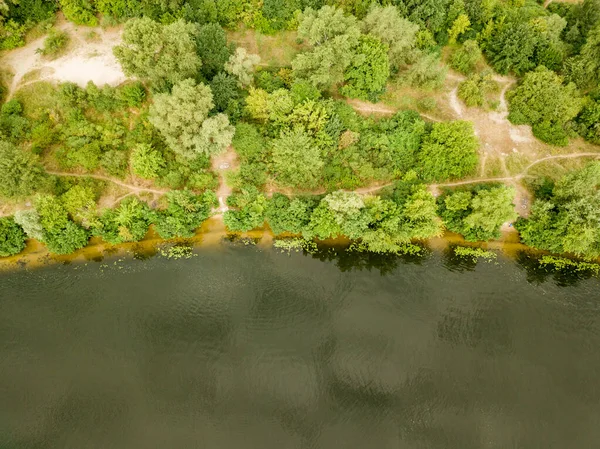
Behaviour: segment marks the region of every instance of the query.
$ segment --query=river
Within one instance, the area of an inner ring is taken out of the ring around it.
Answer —
[[[265,248],[226,245],[218,249],[201,248],[190,260],[171,260],[157,256],[143,260],[108,258],[101,262],[76,263],[0,273],[0,449],[149,449],[286,449],[290,448],[365,449],[596,448],[600,439],[600,281],[541,271],[525,256],[519,262],[501,256],[495,262],[461,263],[439,250],[420,258],[385,258],[373,256],[284,254]]]

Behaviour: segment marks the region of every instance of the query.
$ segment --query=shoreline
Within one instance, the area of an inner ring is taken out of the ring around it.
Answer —
[[[20,269],[33,269],[40,268],[54,264],[67,264],[92,261],[101,262],[105,257],[121,256],[135,258],[151,257],[158,252],[160,248],[166,245],[184,244],[196,248],[218,248],[224,240],[233,236],[243,239],[250,239],[256,242],[256,246],[260,248],[271,248],[276,238],[268,226],[243,233],[233,233],[227,231],[221,217],[217,215],[207,219],[191,238],[181,238],[166,240],[159,237],[152,227],[144,239],[138,242],[131,242],[115,245],[107,243],[98,237],[92,237],[87,246],[71,254],[65,255],[52,255],[41,242],[31,239],[27,240],[27,246],[22,252],[14,256],[0,258],[0,272],[7,272]],[[549,253],[531,248],[519,242],[518,232],[514,228],[504,229],[500,240],[484,242],[468,242],[458,234],[446,232],[441,236],[421,241],[428,248],[435,251],[443,251],[452,246],[458,245],[468,247],[499,251],[509,258],[514,259],[521,252],[526,251],[533,254],[543,255]],[[343,236],[335,239],[324,240],[318,243],[327,246],[347,246],[351,241]],[[294,237],[294,235],[282,234],[279,238]]]

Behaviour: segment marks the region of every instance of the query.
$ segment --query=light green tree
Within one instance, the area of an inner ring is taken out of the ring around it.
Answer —
[[[149,144],[138,144],[131,153],[131,159],[130,157],[131,166],[135,174],[146,179],[153,179],[159,176],[160,172],[166,167],[166,162],[164,157],[161,152],[154,148]]]
[[[188,78],[195,78],[202,64],[196,50],[196,43],[195,38],[197,31],[196,26],[180,20],[168,25],[163,25],[146,17],[129,20],[126,24],[123,35],[123,43],[112,50],[121,64],[126,75],[148,80],[162,87],[163,83],[174,84]]]
[[[453,23],[451,27],[448,31],[449,39],[449,44],[455,44],[458,36],[467,31],[471,23],[468,16],[464,13],[459,15]]]
[[[320,150],[313,139],[302,128],[289,131],[284,131],[279,138],[274,140],[272,144],[272,170],[278,182],[285,185],[303,188],[312,188],[317,186],[319,181],[322,168],[324,164]]]
[[[237,78],[241,86],[249,86],[252,82],[255,69],[260,62],[260,56],[253,54],[249,54],[245,48],[238,47],[233,55],[230,56],[229,60],[225,63],[224,67],[227,72]]]
[[[4,141],[0,141],[0,196],[8,197],[25,196],[31,194],[43,184],[46,178],[45,173],[36,156],[30,153],[23,151],[12,144]]]
[[[361,25],[363,32],[377,37],[389,47],[389,60],[391,68],[396,71],[415,60],[418,52],[416,48],[416,35],[419,29],[419,26],[402,17],[399,12],[397,7],[393,6],[374,6],[363,20]]]
[[[352,63],[355,48],[358,44],[361,32],[356,18],[352,16],[346,16],[341,9],[330,6],[325,6],[318,11],[307,8],[301,16],[298,31],[299,37],[306,39],[313,48],[308,52],[297,55],[292,64],[295,76],[299,78],[305,78],[317,87],[326,88],[343,81],[346,68]]]
[[[175,85],[171,93],[156,94],[153,104],[150,109],[149,120],[161,133],[169,146],[173,151],[190,160],[200,154],[210,155],[221,151],[230,144],[235,130],[229,124],[227,117],[221,114],[208,119],[208,113],[214,107],[212,94],[209,87],[201,83],[196,85],[194,81],[187,79]]]

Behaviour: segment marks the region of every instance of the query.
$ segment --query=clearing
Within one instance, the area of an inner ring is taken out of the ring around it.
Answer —
[[[70,38],[70,47],[65,55],[51,60],[37,53],[37,49],[42,47],[46,36],[40,38],[30,42],[25,46],[6,53],[0,58],[0,64],[10,72],[12,78],[7,83],[8,89],[7,98],[11,98],[18,89],[41,80],[52,80],[60,82],[73,82],[83,87],[91,80],[99,86],[108,84],[114,86],[119,85],[127,79],[112,52],[112,48],[121,42],[121,27],[103,29],[99,28],[79,27],[70,22],[59,19],[56,25],[57,29],[67,32]]]

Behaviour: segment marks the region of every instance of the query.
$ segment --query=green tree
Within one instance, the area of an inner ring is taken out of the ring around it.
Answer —
[[[569,142],[564,128],[565,124],[576,116],[582,108],[582,101],[574,84],[563,85],[563,78],[542,66],[536,70],[526,74],[521,83],[514,89],[507,94],[510,113],[508,118],[515,124],[532,124],[534,135],[550,144],[565,145]]]
[[[474,193],[470,191],[460,191],[447,195],[444,199],[440,209],[440,214],[446,226],[450,231],[462,234],[468,241],[482,241],[499,238],[501,225],[506,222],[511,222],[517,218],[513,202],[515,192],[513,187],[500,186],[487,189],[482,189]]]
[[[223,218],[225,224],[228,229],[234,232],[245,232],[260,227],[264,224],[267,201],[266,197],[262,194],[253,186],[249,186],[241,189],[241,193],[237,193],[227,198],[227,204],[235,209],[226,211]]]
[[[483,106],[485,102],[485,95],[489,92],[494,91],[498,89],[498,84],[493,79],[493,74],[490,72],[483,72],[480,74],[471,74],[468,79],[460,83],[458,89],[458,96],[468,107],[479,106]]]
[[[388,55],[388,46],[375,37],[371,36],[361,36],[351,65],[347,68],[344,76],[346,82],[341,91],[344,95],[373,101],[377,101],[378,97],[385,89],[388,78],[390,74],[390,67]]]
[[[477,151],[479,143],[475,135],[472,123],[463,121],[433,123],[431,132],[424,137],[419,156],[419,163],[423,179],[430,181],[443,181],[461,178],[470,174],[475,170],[478,160]]]
[[[317,186],[319,182],[321,173],[324,163],[322,159],[321,152],[313,139],[303,130],[298,129],[290,131],[283,131],[280,137],[272,142],[272,170],[277,181],[282,184],[303,188],[313,188]]]
[[[594,162],[589,164],[583,169],[565,176],[553,187],[550,194],[536,199],[532,206],[530,216],[526,219],[519,219],[516,224],[522,240],[528,246],[557,253],[565,252],[588,258],[596,258],[600,256],[600,197],[597,192],[600,185],[600,164]]]
[[[460,14],[454,21],[451,28],[448,30],[449,40],[449,44],[455,44],[458,36],[462,34],[468,30],[471,24],[468,15],[464,14]]]
[[[197,52],[202,62],[201,72],[207,80],[211,80],[215,75],[223,70],[225,65],[229,60],[231,54],[231,50],[227,42],[227,38],[225,32],[221,26],[215,23],[210,23],[199,27],[196,37]]]
[[[14,255],[20,253],[25,247],[25,242],[26,236],[21,227],[16,223],[12,217],[2,217],[0,220],[0,257],[5,257]]]
[[[279,193],[274,193],[272,198],[269,200],[266,212],[266,219],[272,231],[276,235],[286,232],[300,234],[307,226],[310,220],[312,209],[311,201],[300,198],[291,199],[284,195]]]
[[[47,247],[50,252],[56,254],[69,254],[87,245],[89,237],[88,231],[81,226],[69,219],[68,213],[60,199],[50,195],[43,195],[36,198],[34,205],[40,219],[40,223],[43,229],[43,237],[42,241]]]
[[[0,141],[0,195],[6,197],[12,197],[25,196],[29,195],[41,187],[44,183],[46,178],[45,173],[37,158],[33,155],[25,152],[10,143]]]
[[[149,226],[154,218],[152,212],[146,203],[136,198],[126,198],[116,209],[109,209],[105,210],[96,223],[92,230],[93,234],[99,236],[108,243],[114,244],[118,244],[126,242],[133,242],[142,240],[148,231]]]
[[[169,147],[175,152],[188,159],[192,159],[200,154],[211,155],[220,152],[230,144],[235,130],[229,123],[227,117],[221,114],[208,118],[208,113],[214,106],[212,93],[209,87],[201,83],[197,85],[190,79],[175,84],[171,93],[157,94],[154,99],[154,103],[150,108],[149,121],[160,131]]]
[[[166,167],[166,162],[162,153],[149,144],[138,144],[131,153],[131,157],[130,159],[132,168],[135,174],[146,179],[152,179],[157,178]]]
[[[439,56],[432,53],[422,55],[407,71],[405,71],[402,75],[406,83],[412,86],[427,89],[436,89],[442,86],[446,77],[447,71],[447,67],[443,66],[440,61]]]
[[[362,29],[365,34],[370,34],[378,38],[389,47],[389,60],[391,68],[396,71],[415,60],[417,52],[416,49],[416,36],[419,26],[402,17],[397,7],[393,6],[373,6],[362,22]]]
[[[210,216],[211,208],[218,204],[215,194],[209,190],[201,195],[196,195],[192,192],[188,190],[175,190],[167,193],[168,206],[166,210],[159,212],[155,220],[156,230],[161,237],[167,239],[178,237],[192,237],[196,229]]]
[[[66,19],[79,25],[96,26],[97,24],[97,20],[93,3],[88,0],[59,0],[61,9]]]
[[[134,18],[126,23],[123,35],[123,43],[113,49],[115,55],[121,64],[125,73],[129,76],[135,76],[152,82],[160,87],[167,83],[173,84],[196,76],[202,64],[201,60],[197,53],[196,38],[197,28],[192,24],[187,24],[182,19],[168,25],[162,25],[148,18]]]
[[[468,40],[463,43],[463,45],[452,54],[450,61],[451,67],[460,72],[467,75],[474,71],[477,65],[482,59],[482,54],[478,44],[475,40]]]
[[[326,88],[343,81],[345,71],[353,61],[354,51],[359,42],[360,30],[356,17],[345,15],[342,10],[329,6],[325,6],[318,11],[308,7],[301,16],[298,31],[299,37],[307,40],[312,47],[311,51],[297,55],[292,64],[295,76],[299,78],[305,78],[317,87]]]

